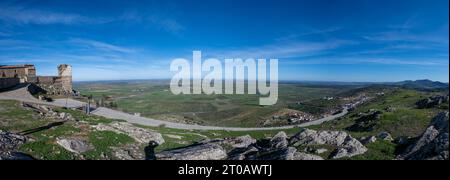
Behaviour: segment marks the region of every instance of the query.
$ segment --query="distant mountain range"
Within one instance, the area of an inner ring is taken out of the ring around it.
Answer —
[[[392,85],[401,86],[405,88],[421,90],[426,90],[443,89],[447,89],[449,88],[449,84],[436,81],[433,81],[426,79],[422,80],[418,80],[412,81],[410,80],[393,83],[392,84]]]
[[[440,90],[444,89],[444,90],[449,88],[449,84],[437,81],[433,81],[426,79],[420,80],[408,80],[397,82],[348,82],[326,81],[285,81],[281,80],[280,83],[283,84],[304,84],[308,85],[329,86],[359,86],[363,87],[372,86],[370,87],[379,86],[379,87],[386,86],[399,86],[405,88],[425,91],[434,90]],[[95,83],[121,83],[125,84],[132,83],[141,83],[148,82],[162,84],[170,83],[170,79],[151,79],[143,80],[118,80],[96,81],[74,81],[74,84]]]

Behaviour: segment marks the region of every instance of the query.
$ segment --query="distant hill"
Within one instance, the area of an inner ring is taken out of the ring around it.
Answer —
[[[443,89],[447,89],[449,88],[449,84],[436,81],[433,81],[426,79],[422,80],[418,80],[412,81],[410,80],[393,83],[393,85],[401,86],[405,88],[420,90],[428,90]]]

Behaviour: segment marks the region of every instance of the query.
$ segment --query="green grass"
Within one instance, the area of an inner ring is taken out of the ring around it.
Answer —
[[[116,147],[127,144],[136,142],[134,140],[134,139],[124,134],[120,134],[110,131],[94,131],[89,134],[89,141],[94,147],[94,149],[90,151],[83,153],[86,159],[103,159],[102,155],[104,155],[111,158],[112,157],[111,150],[112,147]]]
[[[443,110],[438,108],[424,109],[416,109],[414,104],[419,100],[432,95],[433,94],[411,90],[397,89],[383,96],[376,98],[371,102],[360,106],[356,110],[341,118],[340,120],[327,122],[321,125],[309,127],[310,128],[318,130],[338,130],[345,131],[357,138],[371,136],[371,135],[375,136],[379,133],[385,131],[391,133],[392,137],[395,138],[403,136],[406,137],[416,137],[422,134],[427,127],[433,117]],[[355,132],[347,131],[346,128],[354,124],[357,117],[351,117],[357,114],[368,111],[372,109],[384,111],[373,131],[361,132]],[[392,143],[379,140],[377,142],[367,145],[369,151],[363,155],[355,157],[351,159],[393,159],[395,156],[395,151],[396,145]],[[390,106],[396,109],[392,112],[387,112],[383,110],[389,106]]]
[[[238,131],[229,131],[197,130],[183,130],[161,127],[150,127],[146,126],[136,125],[136,126],[148,129],[153,130],[162,134],[165,140],[165,143],[155,148],[156,153],[157,152],[165,150],[172,149],[185,146],[207,139],[221,138],[234,137],[249,135],[254,138],[257,139],[269,138],[272,137],[279,132],[282,131],[286,132],[289,135],[293,135],[301,130],[298,128],[296,128],[281,130],[259,131],[246,131],[242,132]],[[181,139],[170,138],[165,135],[169,135],[168,134],[172,135],[176,135],[181,137]]]
[[[76,159],[76,156],[72,153],[57,145],[49,141],[35,141],[37,142],[32,142],[24,144],[18,148],[21,151],[30,154],[35,158],[41,159],[44,160],[71,160]]]
[[[273,114],[294,104],[299,101],[309,103],[310,107],[320,105],[320,109],[292,107],[295,109],[303,110],[309,113],[320,113],[329,108],[335,107],[335,103],[321,101],[319,104],[315,104],[316,99],[320,99],[326,96],[334,96],[358,86],[333,86],[319,85],[297,84],[279,84],[279,98],[277,104],[273,106],[259,106],[259,95],[228,95],[224,94],[214,95],[173,95],[170,91],[167,82],[159,81],[131,81],[129,82],[109,82],[87,83],[75,84],[75,88],[85,95],[93,95],[95,100],[105,96],[110,96],[117,104],[119,110],[131,113],[139,113],[143,116],[158,119],[170,121],[175,119],[205,125],[219,126],[248,127],[262,126],[264,121],[272,118]],[[286,121],[281,121],[278,125],[288,124],[287,118]]]
[[[21,103],[17,101],[7,100],[0,100],[0,130],[7,131],[18,132],[24,130],[31,129],[36,127],[43,126],[50,122],[48,119],[36,119],[37,115],[31,111],[21,107]]]
[[[344,161],[344,159],[355,160],[392,160],[395,158],[395,154],[396,144],[395,144],[391,142],[382,140],[378,140],[378,141],[366,145],[367,149],[369,150],[365,153],[361,155],[354,156],[350,158],[343,158]]]

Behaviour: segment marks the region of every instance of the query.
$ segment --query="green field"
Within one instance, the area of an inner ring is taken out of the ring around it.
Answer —
[[[323,97],[335,96],[361,86],[355,85],[339,85],[279,84],[279,98],[277,104],[272,106],[259,106],[259,95],[203,95],[174,95],[170,92],[168,84],[163,81],[131,81],[113,82],[102,82],[80,83],[75,83],[75,89],[79,90],[83,95],[91,95],[98,101],[105,101],[105,107],[113,101],[113,107],[126,112],[133,113],[139,113],[143,116],[162,120],[218,126],[236,126],[247,127],[264,126],[264,122],[271,120],[273,115],[282,113],[290,110],[305,112],[317,117],[329,110],[340,106],[341,102],[336,100],[332,101],[322,100]],[[270,125],[286,125],[288,120],[280,120],[277,122],[270,122]]]

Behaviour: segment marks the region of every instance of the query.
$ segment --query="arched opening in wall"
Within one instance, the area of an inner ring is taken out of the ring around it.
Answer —
[[[2,72],[2,77],[5,78],[6,76],[5,72]]]

